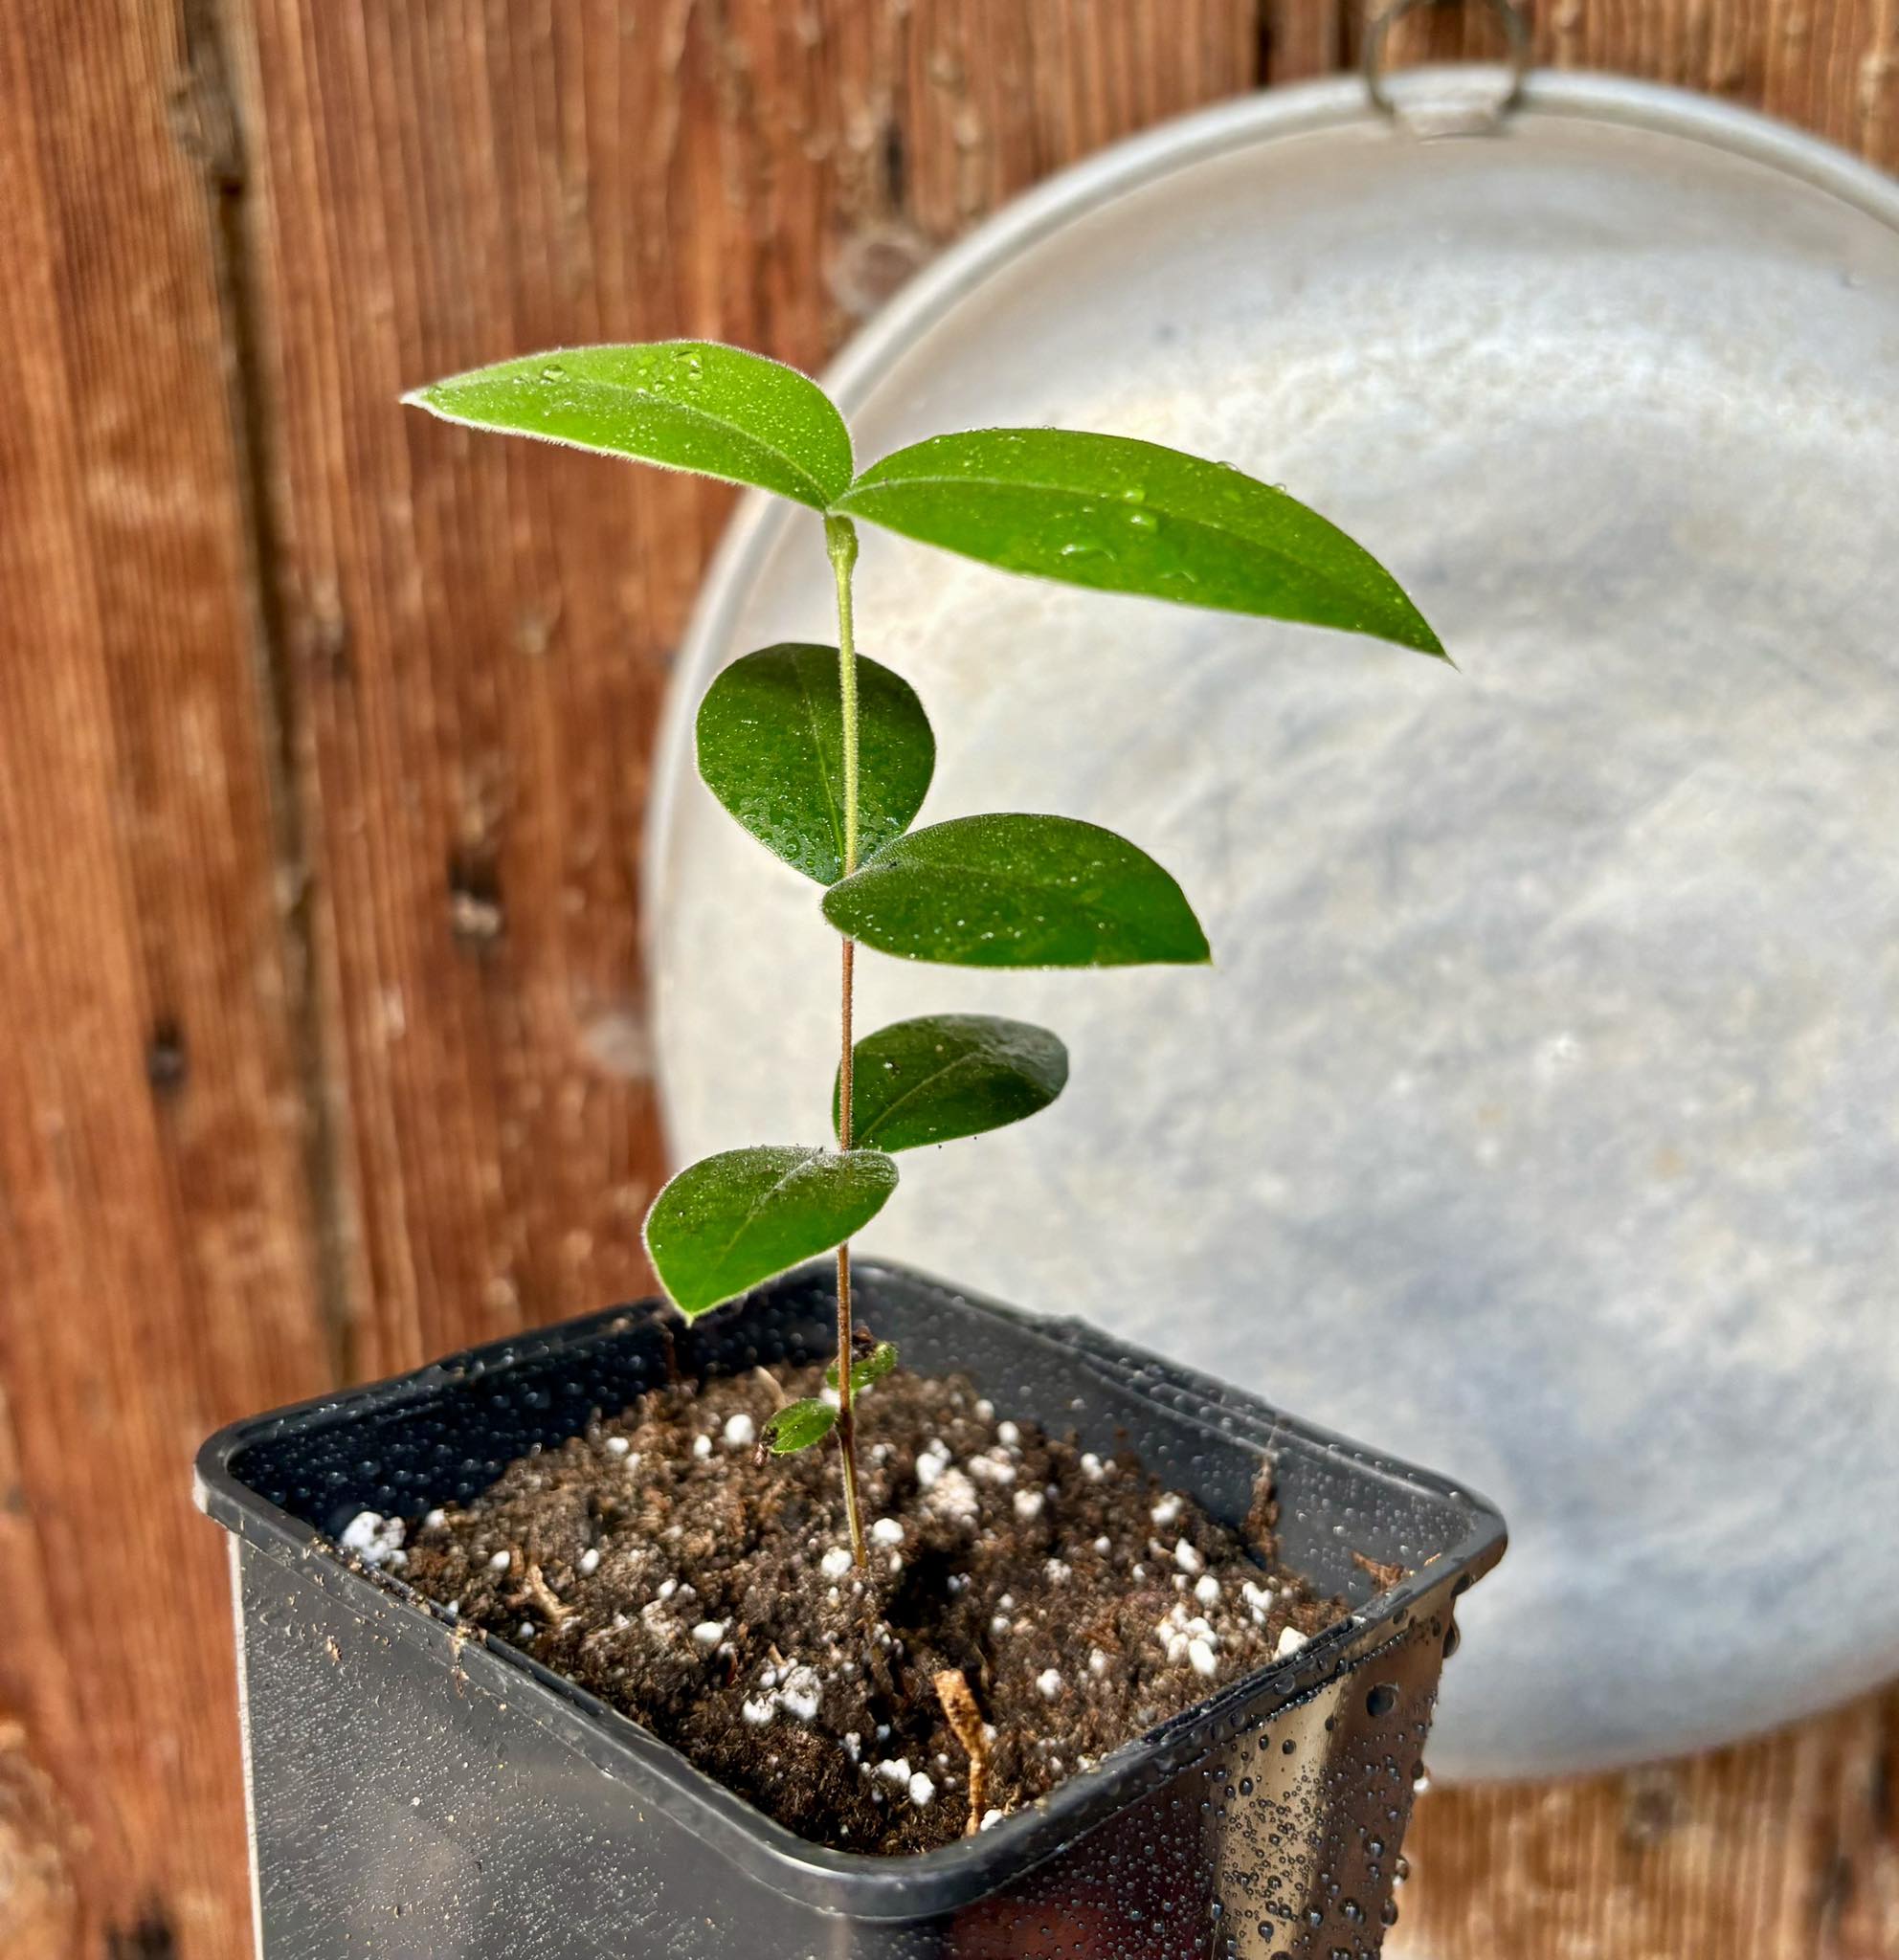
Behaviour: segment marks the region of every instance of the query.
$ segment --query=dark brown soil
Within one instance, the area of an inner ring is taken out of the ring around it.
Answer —
[[[971,1761],[933,1682],[940,1671],[961,1670],[990,1733],[984,1812],[1008,1813],[1328,1624],[1343,1610],[1272,1566],[1270,1494],[1262,1494],[1242,1535],[1155,1482],[1130,1455],[1103,1461],[1028,1423],[1001,1421],[968,1381],[896,1374],[862,1398],[860,1446],[873,1561],[861,1576],[849,1568],[835,1448],[758,1462],[751,1439],[781,1392],[763,1373],[658,1392],[589,1436],[518,1461],[473,1505],[431,1514],[408,1545],[404,1577],[467,1623],[505,1637],[624,1711],[799,1836],[841,1848],[910,1854],[956,1839],[970,1818]],[[784,1375],[789,1397],[818,1392],[816,1369]],[[982,1748],[967,1712],[960,1727]]]

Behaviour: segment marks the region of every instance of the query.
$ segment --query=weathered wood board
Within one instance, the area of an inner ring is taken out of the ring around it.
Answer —
[[[650,739],[673,644],[726,506],[723,494],[522,446],[480,445],[395,408],[402,387],[507,347],[681,331],[732,338],[813,365],[925,256],[1020,189],[1116,137],[1212,100],[1349,64],[1364,27],[1344,0],[79,0],[0,15],[0,342],[11,389],[0,437],[0,1541],[11,1588],[0,1663],[0,1957],[233,1960],[251,1949],[227,1615],[217,1535],[189,1510],[190,1451],[217,1421],[639,1288],[638,1218],[660,1170],[638,960],[638,851]],[[1419,1812],[1401,1939],[1431,1960],[1871,1960],[1899,1955],[1899,1850],[1890,1805],[1899,1704],[1888,1700],[1720,1757],[1583,1786],[1432,1794]],[[1768,107],[1888,166],[1899,161],[1899,10],[1888,0],[1546,0],[1534,21],[1542,57],[1687,84]],[[1394,57],[1486,50],[1477,8],[1405,22]]]

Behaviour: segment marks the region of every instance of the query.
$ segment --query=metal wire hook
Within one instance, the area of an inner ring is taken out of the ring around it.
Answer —
[[[1441,4],[1441,0],[1392,0],[1369,23],[1362,57],[1362,74],[1372,103],[1386,117],[1396,119],[1399,111],[1385,84],[1384,53],[1391,29],[1400,20],[1422,6]],[[1530,36],[1528,19],[1522,8],[1510,0],[1487,0],[1488,7],[1502,30],[1508,49],[1511,85],[1495,112],[1500,119],[1520,102],[1530,63]]]

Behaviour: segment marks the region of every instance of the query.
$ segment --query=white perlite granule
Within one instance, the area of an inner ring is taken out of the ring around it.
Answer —
[[[345,1551],[354,1553],[364,1565],[372,1568],[400,1568],[408,1562],[403,1548],[406,1528],[402,1519],[366,1510],[354,1516],[345,1527],[338,1542]]]
[[[809,1723],[816,1717],[821,1698],[822,1683],[815,1670],[808,1665],[797,1665],[790,1669],[777,1692],[780,1704],[797,1720]]]
[[[738,1449],[750,1447],[756,1441],[756,1426],[753,1418],[748,1412],[740,1411],[729,1417],[724,1426],[723,1437],[727,1446]]]
[[[925,1499],[925,1507],[935,1516],[951,1523],[974,1524],[980,1516],[980,1497],[971,1478],[959,1468],[951,1467],[945,1471]]]
[[[1307,1643],[1307,1637],[1290,1625],[1282,1630],[1275,1652],[1277,1659],[1285,1659],[1296,1653]]]
[[[835,1547],[825,1552],[820,1561],[820,1570],[826,1579],[834,1581],[839,1580],[851,1570],[854,1563],[853,1555],[846,1547]]]

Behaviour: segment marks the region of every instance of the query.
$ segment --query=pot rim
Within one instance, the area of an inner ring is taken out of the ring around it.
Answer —
[[[1456,1540],[1285,1659],[1230,1683],[975,1837],[910,1858],[835,1850],[799,1838],[619,1711],[501,1638],[459,1628],[402,1581],[344,1555],[327,1536],[246,1485],[233,1465],[244,1450],[299,1432],[340,1427],[364,1414],[426,1404],[475,1378],[503,1374],[534,1359],[616,1338],[665,1314],[662,1300],[627,1304],[461,1351],[402,1375],[280,1408],[221,1428],[204,1443],[194,1463],[194,1501],[236,1540],[310,1577],[378,1626],[467,1674],[486,1662],[497,1687],[547,1730],[772,1889],[821,1908],[863,1919],[908,1919],[961,1907],[1054,1855],[1153,1787],[1281,1709],[1313,1694],[1396,1637],[1422,1602],[1454,1579],[1467,1586],[1501,1558],[1508,1535],[1500,1511],[1467,1488],[1280,1412],[1262,1400],[1103,1334],[1075,1318],[1037,1318],[892,1262],[864,1259],[857,1269],[867,1291],[886,1283],[928,1288],[1151,1403],[1164,1387],[1167,1413],[1240,1448],[1333,1457],[1359,1478],[1434,1500],[1462,1521]],[[807,1266],[777,1284],[812,1281],[818,1269]]]

